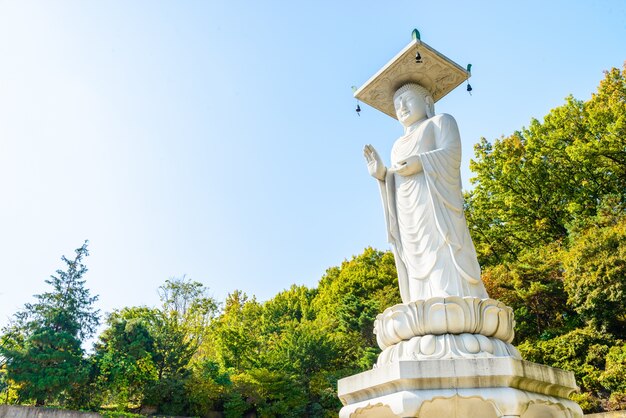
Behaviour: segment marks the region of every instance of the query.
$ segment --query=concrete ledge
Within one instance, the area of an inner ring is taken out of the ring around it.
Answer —
[[[570,400],[509,388],[476,388],[472,389],[446,389],[405,391],[383,396],[344,406],[339,413],[339,418],[404,418],[409,417],[432,418],[545,418],[583,418],[582,410],[576,403]]]
[[[6,405],[0,405],[0,418],[102,418],[102,415],[95,413],[90,413],[57,409],[37,407]]]
[[[413,361],[402,361],[384,366],[339,380],[338,385],[338,395],[344,405],[351,404],[382,396],[404,391],[444,389],[481,388],[513,388],[554,397],[565,398],[577,390],[573,373],[526,361],[505,357],[497,358],[454,359]]]

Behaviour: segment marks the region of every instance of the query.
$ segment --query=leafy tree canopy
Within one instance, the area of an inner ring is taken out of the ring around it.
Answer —
[[[572,230],[585,227],[608,200],[618,212],[626,209],[626,149],[624,145],[626,134],[626,67],[621,71],[615,68],[607,72],[596,93],[586,102],[568,97],[565,104],[550,111],[543,121],[532,120],[530,126],[491,143],[483,138],[475,147],[475,157],[471,163],[474,189],[466,194],[466,207],[481,265],[494,265],[500,262],[514,260],[522,251],[566,238]]]

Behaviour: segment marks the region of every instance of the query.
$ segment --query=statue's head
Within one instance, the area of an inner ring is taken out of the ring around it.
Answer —
[[[405,128],[412,125],[420,120],[434,116],[434,101],[429,91],[420,85],[413,83],[408,83],[399,88],[395,93],[393,99],[395,109],[397,118]]]

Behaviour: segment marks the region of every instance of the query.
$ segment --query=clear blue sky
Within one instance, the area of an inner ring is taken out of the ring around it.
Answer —
[[[377,187],[367,174],[361,148],[371,142],[387,160],[391,144],[401,132],[398,122],[365,106],[358,118],[350,86],[360,85],[409,42],[412,29],[418,27],[425,42],[461,64],[473,63],[472,97],[461,87],[438,103],[436,111],[456,116],[464,143],[464,186],[469,187],[469,162],[473,145],[482,136],[491,139],[514,132],[562,103],[567,95],[588,99],[608,68],[621,67],[626,57],[626,3],[619,1],[430,2],[318,1],[12,1],[0,1],[0,275],[0,326],[34,294],[47,290],[44,280],[61,266],[60,255],[71,255],[84,239],[90,239],[87,286],[100,297],[98,306],[104,313],[124,306],[157,304],[157,287],[169,278],[183,275],[206,284],[218,301],[237,288],[264,301],[294,283],[314,287],[325,270],[369,246],[388,249]]]

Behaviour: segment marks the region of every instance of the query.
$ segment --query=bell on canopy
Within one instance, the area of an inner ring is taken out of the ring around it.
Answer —
[[[372,77],[354,92],[354,97],[397,120],[392,97],[398,88],[408,83],[416,83],[427,89],[431,94],[435,103],[470,77],[471,73],[422,41],[414,34],[414,39]],[[419,56],[419,61],[415,58]]]

